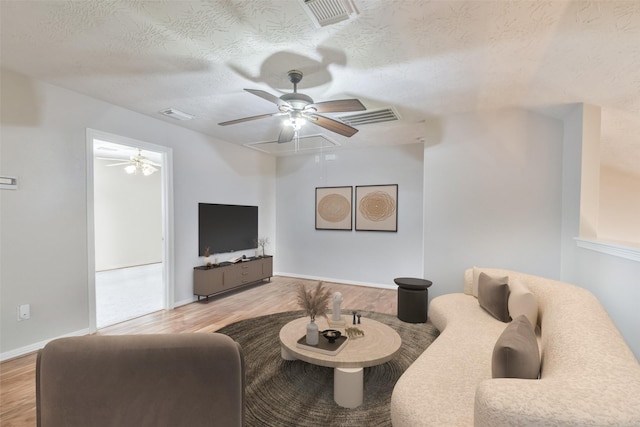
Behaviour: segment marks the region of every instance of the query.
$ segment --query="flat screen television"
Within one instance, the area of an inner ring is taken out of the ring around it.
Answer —
[[[206,247],[210,247],[210,253],[223,253],[256,248],[258,235],[258,206],[251,206],[216,204],[199,203],[198,209],[199,239],[199,256],[204,256]]]

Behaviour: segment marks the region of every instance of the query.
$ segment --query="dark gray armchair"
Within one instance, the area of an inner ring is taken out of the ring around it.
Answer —
[[[36,374],[37,425],[41,427],[134,426],[172,427],[179,426],[242,426],[244,422],[244,361],[240,346],[228,336],[216,333],[114,336],[89,336],[57,339],[47,344],[38,354]]]

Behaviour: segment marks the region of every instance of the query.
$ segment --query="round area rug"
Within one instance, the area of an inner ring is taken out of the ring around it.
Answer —
[[[282,359],[279,340],[279,330],[288,322],[304,315],[301,311],[274,314],[240,321],[224,327],[217,331],[231,337],[241,344],[245,360],[246,392],[246,426],[294,426],[298,427],[337,426],[391,426],[390,403],[392,390],[399,377],[409,366],[433,341],[439,333],[431,323],[413,324],[402,322],[395,316],[372,312],[360,311],[365,322],[368,317],[394,328],[402,338],[401,350],[394,359],[382,365],[364,368],[364,400],[362,405],[354,409],[341,408],[333,399],[333,368],[317,366],[301,361],[287,361]],[[345,310],[343,314],[351,313]]]

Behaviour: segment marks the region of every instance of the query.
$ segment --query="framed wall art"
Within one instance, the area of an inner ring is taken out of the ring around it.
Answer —
[[[340,187],[317,187],[315,197],[315,230],[352,230],[352,203],[353,189],[350,185]]]
[[[356,186],[355,198],[356,200],[355,225],[356,231],[382,231],[397,232],[398,218],[398,184],[390,185],[378,185]]]

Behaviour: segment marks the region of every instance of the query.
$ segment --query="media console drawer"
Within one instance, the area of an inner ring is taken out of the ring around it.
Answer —
[[[204,266],[194,267],[194,294],[198,296],[198,301],[204,296],[208,301],[208,297],[217,294],[228,291],[235,288],[265,280],[266,279],[270,280],[273,274],[273,256],[251,258],[247,261],[242,261],[234,264],[226,262],[220,264],[216,266],[208,267]]]

